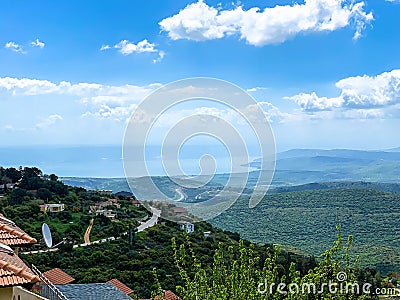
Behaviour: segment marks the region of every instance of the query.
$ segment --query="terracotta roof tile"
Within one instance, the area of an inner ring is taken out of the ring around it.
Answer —
[[[0,243],[2,243],[11,246],[16,246],[33,244],[38,243],[36,239],[30,236],[11,221],[6,218],[0,213]]]
[[[53,268],[55,269],[52,269],[43,273],[43,274],[49,281],[55,285],[59,285],[66,284],[73,282],[75,279],[69,275],[58,268]]]
[[[181,300],[181,298],[180,298],[175,294],[171,291],[169,290],[163,293],[163,298],[161,299],[166,300]],[[160,300],[160,298],[161,297],[157,296],[153,299],[158,300]]]
[[[123,292],[128,295],[134,292],[133,290],[124,284],[120,281],[116,279],[112,279],[107,282],[112,284],[116,287]]]
[[[26,265],[14,252],[5,250],[3,246],[0,245],[0,287],[4,287],[34,283],[39,281],[39,277],[32,272]]]

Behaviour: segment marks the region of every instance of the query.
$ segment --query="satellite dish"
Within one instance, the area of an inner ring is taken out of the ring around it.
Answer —
[[[7,245],[0,242],[0,252],[4,252],[10,254],[14,254],[14,251]]]
[[[51,232],[48,225],[45,222],[42,226],[42,232],[45,243],[48,248],[51,248],[52,246],[52,237]]]

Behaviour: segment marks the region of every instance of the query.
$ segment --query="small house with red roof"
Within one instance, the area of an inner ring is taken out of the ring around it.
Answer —
[[[43,277],[44,275],[48,280],[50,282],[55,285],[57,285],[73,283],[75,280],[74,278],[60,269],[59,268],[56,268],[52,269],[43,273]]]
[[[128,295],[134,292],[132,289],[127,286],[117,279],[112,279],[107,282],[112,284],[117,288],[123,292],[127,295]]]

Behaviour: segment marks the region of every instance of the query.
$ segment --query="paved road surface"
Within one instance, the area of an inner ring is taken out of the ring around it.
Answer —
[[[176,201],[180,202],[185,200],[186,196],[185,195],[181,190],[182,189],[178,188],[174,191],[179,194],[180,198],[177,200]]]
[[[151,208],[152,216],[149,220],[144,223],[143,223],[137,228],[137,232],[140,232],[157,224],[158,220],[159,216],[160,218],[161,211],[153,207],[149,207]]]

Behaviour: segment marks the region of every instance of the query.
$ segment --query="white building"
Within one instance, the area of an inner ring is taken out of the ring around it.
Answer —
[[[193,232],[194,232],[195,228],[194,224],[189,222],[178,222],[179,228],[179,230],[183,231],[186,227],[186,232],[189,234]]]
[[[105,216],[111,219],[113,219],[117,216],[116,215],[112,210],[102,209],[104,210],[96,210],[95,213],[96,216],[101,215]]]
[[[46,204],[40,205],[40,207],[41,211],[46,212],[52,212],[50,213],[56,212],[60,212],[65,210],[65,205],[61,203],[57,204]]]
[[[210,236],[211,234],[211,232],[209,231],[205,231],[207,232],[203,232],[204,237],[206,238]]]

